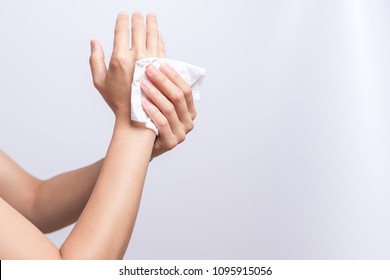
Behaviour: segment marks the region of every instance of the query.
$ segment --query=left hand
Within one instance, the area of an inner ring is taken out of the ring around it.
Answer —
[[[121,13],[117,19],[115,31],[114,47],[108,71],[105,64],[103,49],[97,41],[91,41],[92,51],[90,61],[94,85],[114,112],[117,118],[130,119],[130,93],[135,61],[147,57],[166,57],[164,41],[158,30],[157,18],[152,14],[148,14],[146,18],[146,27],[142,15],[137,13],[132,15],[132,30],[131,34],[132,48],[128,48],[129,35],[128,18],[126,14]],[[152,159],[172,149],[184,140],[186,136],[194,127],[193,121],[196,116],[191,87],[185,82],[177,72],[167,65],[162,65],[159,70],[152,66],[147,67],[146,75],[149,81],[142,81],[141,88],[151,102],[144,100],[143,107],[159,130],[159,134],[155,141],[152,153]]]
[[[133,78],[134,67],[137,60],[148,57],[156,57],[163,53],[160,46],[162,39],[159,33],[157,23],[157,18],[151,13],[147,15],[145,24],[143,15],[139,13],[133,13],[131,20],[132,25],[131,32],[131,48],[129,48],[130,31],[129,26],[129,18],[127,14],[122,12],[118,16],[116,21],[113,50],[108,70],[104,61],[104,54],[103,49],[97,41],[91,40],[91,50],[90,63],[93,81],[95,86],[114,113],[117,121],[121,121],[130,122],[130,104],[131,86]]]

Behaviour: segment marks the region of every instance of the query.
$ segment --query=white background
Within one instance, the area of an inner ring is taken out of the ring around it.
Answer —
[[[248,1],[182,1],[178,0],[154,1],[16,1],[2,1],[0,12],[0,147],[31,173],[41,178],[48,178],[61,172],[87,165],[104,156],[112,131],[113,115],[92,85],[89,70],[89,39],[97,39],[103,44],[108,59],[112,47],[113,31],[116,14],[121,11],[153,11],[157,14],[170,58],[182,60],[208,69],[201,100],[197,102],[198,116],[195,129],[184,143],[171,152],[153,161],[150,167],[137,223],[125,259],[375,259],[390,258],[390,148],[390,54],[390,3],[386,1]],[[70,231],[70,227],[48,235],[59,247]]]

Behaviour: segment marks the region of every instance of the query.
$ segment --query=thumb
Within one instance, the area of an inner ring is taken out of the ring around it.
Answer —
[[[96,41],[95,40],[91,40],[90,45],[91,43],[91,52],[90,61],[89,59],[90,64],[93,81],[95,87],[99,90],[103,88],[106,75],[107,71],[107,68],[104,61],[104,54],[103,49],[100,44]]]

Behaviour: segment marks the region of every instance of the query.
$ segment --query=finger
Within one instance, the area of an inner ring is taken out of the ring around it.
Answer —
[[[146,47],[149,53],[153,56],[158,56],[159,46],[159,36],[157,20],[156,16],[152,13],[147,14],[146,23]]]
[[[158,56],[162,58],[166,58],[166,54],[165,45],[164,39],[161,33],[159,33],[159,52]]]
[[[174,106],[162,93],[147,80],[143,80],[141,83],[141,89],[151,101],[159,110],[165,117],[168,121],[172,131],[176,135],[180,136],[184,133],[182,125],[179,119]]]
[[[142,52],[146,50],[146,44],[145,39],[146,41],[145,26],[143,16],[142,14],[137,12],[132,15],[132,49],[135,49],[141,52]]]
[[[190,112],[192,120],[196,118],[196,112],[193,99],[192,90],[189,84],[182,78],[180,74],[175,71],[172,67],[167,64],[162,64],[160,67],[161,72],[174,84],[183,92],[184,96],[187,106],[189,112]]]
[[[121,12],[117,17],[115,29],[114,42],[113,53],[118,53],[128,51],[129,47],[129,19],[127,14],[123,12]]]
[[[91,49],[90,64],[93,81],[94,84],[97,89],[101,89],[103,87],[107,71],[107,68],[104,61],[104,54],[103,50],[101,46],[97,41],[93,40],[91,42]]]
[[[172,82],[158,69],[152,64],[147,67],[146,71],[146,75],[151,82],[155,85],[157,89],[167,97],[173,104],[179,118],[183,122],[188,122],[191,117],[190,117],[185,98],[183,92]]]
[[[142,102],[143,107],[147,114],[149,115],[153,122],[156,126],[159,132],[158,138],[159,137],[160,138],[162,142],[167,144],[171,142],[173,147],[175,145],[174,140],[175,137],[172,131],[168,121],[166,117],[161,112],[157,107],[145,98]]]

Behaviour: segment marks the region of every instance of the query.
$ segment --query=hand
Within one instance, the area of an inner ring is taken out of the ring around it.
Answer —
[[[158,31],[157,18],[152,14],[148,14],[145,28],[143,16],[137,13],[132,16],[132,49],[128,49],[129,34],[128,17],[125,13],[118,14],[115,30],[114,47],[108,71],[104,62],[104,54],[101,46],[97,41],[91,40],[91,55],[90,62],[94,85],[114,112],[117,118],[130,118],[130,93],[135,61],[149,56],[158,57],[166,57],[163,38]],[[184,140],[187,133],[193,129],[193,121],[196,117],[191,88],[180,76],[177,72],[167,65],[162,65],[155,76],[150,72],[154,69],[149,66],[146,73],[148,78],[152,83],[148,89],[143,81],[141,88],[153,103],[152,104],[146,100],[143,103],[144,108],[158,128],[159,134],[154,144],[152,158],[160,155],[173,148]]]
[[[173,148],[178,144],[185,140],[186,135],[193,129],[194,125],[193,121],[196,116],[191,87],[188,84],[173,68],[166,64],[162,64],[158,70],[153,64],[148,66],[146,72],[147,80],[142,81],[141,86],[142,91],[145,93],[150,101],[144,98],[143,107],[159,130],[159,135],[155,141],[152,155],[152,159]]]
[[[138,13],[132,15],[131,49],[129,49],[129,19],[127,13],[120,13],[117,17],[115,29],[113,52],[110,61],[108,71],[104,61],[104,54],[103,49],[97,41],[91,40],[91,49],[90,64],[94,84],[96,88],[113,111],[117,119],[130,121],[130,101],[131,87],[135,63],[139,59],[152,56],[161,56],[163,47],[162,38],[158,31],[157,20],[155,16],[151,13],[147,15],[145,28],[143,16]]]

